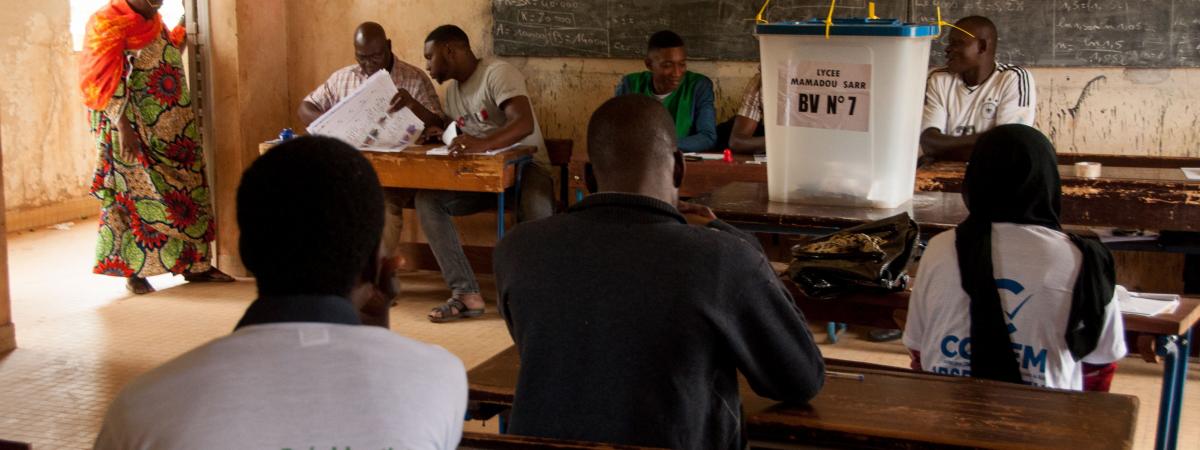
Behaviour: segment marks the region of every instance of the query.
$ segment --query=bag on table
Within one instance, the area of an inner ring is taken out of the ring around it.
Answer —
[[[919,227],[906,212],[888,218],[839,231],[832,234],[795,245],[792,249],[793,258],[787,273],[807,297],[822,299],[830,299],[848,291],[865,290],[898,291],[907,289],[909,278],[905,270],[913,258],[919,235]]]

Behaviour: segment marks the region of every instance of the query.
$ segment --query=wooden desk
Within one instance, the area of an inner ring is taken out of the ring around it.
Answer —
[[[911,203],[895,209],[879,209],[791,204],[770,201],[766,183],[737,182],[729,184],[709,194],[698,197],[692,201],[711,207],[717,216],[727,221],[763,229],[757,231],[793,232],[803,229],[814,229],[821,232],[848,227],[888,217],[903,211],[908,211],[921,227],[922,235],[930,236],[952,228],[965,219],[968,213],[960,194],[948,192],[915,192]],[[1193,232],[1200,231],[1200,191],[1197,191],[1197,205],[1157,206],[1146,205],[1137,210],[1115,209],[1101,198],[1087,196],[1063,197],[1061,220],[1064,226],[1110,228],[1108,227]]]
[[[532,160],[532,155],[537,151],[536,147],[524,146],[515,148],[493,155],[473,154],[456,157],[445,155],[428,155],[428,151],[438,147],[433,145],[409,146],[401,152],[361,151],[375,169],[382,186],[390,188],[401,188],[493,193],[497,194],[497,238],[504,236],[505,190],[511,187],[519,187],[524,164]],[[271,141],[259,144],[260,155],[279,142]]]
[[[752,441],[779,444],[801,444],[835,447],[905,447],[1066,448],[1129,448],[1132,443],[1138,399],[1126,395],[1056,391],[1011,384],[936,375],[827,360],[829,370],[864,374],[863,381],[829,378],[821,392],[807,405],[782,404],[755,395],[743,381],[741,392],[748,436]],[[474,402],[485,402],[492,405],[511,406],[519,367],[519,359],[515,347],[511,347],[468,372],[469,398]]]
[[[1156,448],[1172,448],[1178,434],[1179,421],[1182,405],[1192,327],[1200,320],[1200,298],[1184,297],[1174,312],[1151,317],[1125,314],[1123,318],[1126,331],[1141,334],[1137,340],[1136,351],[1141,353],[1144,359],[1154,361],[1161,356],[1164,360],[1164,371],[1157,431]],[[827,301],[811,299],[804,295],[795,284],[785,278],[784,282],[808,320],[838,322],[884,328],[894,328],[898,325],[892,319],[908,310],[909,293],[875,294],[857,293]]]

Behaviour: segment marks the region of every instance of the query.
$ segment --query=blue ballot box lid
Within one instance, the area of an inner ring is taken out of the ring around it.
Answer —
[[[936,37],[939,33],[938,27],[934,25],[910,24],[903,23],[898,19],[838,18],[833,21],[828,30],[829,36],[862,36],[885,37]],[[763,35],[797,35],[826,36],[826,22],[819,18],[813,18],[807,21],[788,21],[756,25],[756,34]]]

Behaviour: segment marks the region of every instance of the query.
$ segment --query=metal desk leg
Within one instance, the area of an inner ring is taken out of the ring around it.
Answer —
[[[1157,353],[1164,358],[1164,371],[1157,428],[1155,448],[1159,450],[1176,449],[1185,383],[1187,376],[1187,368],[1190,344],[1192,333],[1190,329],[1184,336],[1159,336]]]
[[[519,213],[521,198],[520,194],[523,174],[523,171],[530,158],[524,158],[507,163],[515,165],[515,182],[513,187],[515,199],[514,206]],[[503,238],[505,231],[505,194],[502,190],[497,196],[497,222],[497,241]]]
[[[827,331],[829,342],[832,344],[836,344],[838,341],[838,334],[843,331],[847,329],[847,324],[843,323],[831,322],[827,322]]]

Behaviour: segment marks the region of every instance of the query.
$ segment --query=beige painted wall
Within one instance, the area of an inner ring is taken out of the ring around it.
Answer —
[[[69,29],[70,13],[67,0],[41,0],[32,2],[21,2],[21,6],[0,9],[0,122],[3,126],[4,189],[8,210],[22,210],[86,197],[95,156],[81,97],[78,91],[77,59],[71,47]]]
[[[1051,136],[1061,152],[1179,156],[1200,156],[1200,127],[1195,126],[1199,111],[1191,111],[1192,105],[1200,105],[1200,69],[1145,70],[1070,68],[1033,70],[1038,90],[1038,127]],[[424,36],[437,25],[452,21],[468,32],[478,55],[491,53],[491,0],[465,0],[450,2],[412,0],[386,3],[363,1],[296,0],[289,2],[289,103],[293,112],[303,97],[337,68],[353,63],[352,31],[359,22],[375,19],[388,30],[398,57],[423,68],[422,48]],[[506,58],[524,71],[545,136],[574,139],[581,147],[589,113],[610,96],[620,74],[642,69],[641,61],[579,58]],[[719,121],[732,116],[744,85],[754,73],[755,64],[742,62],[693,62],[690,68],[713,78],[717,91]],[[1092,87],[1082,95],[1089,81]]]

